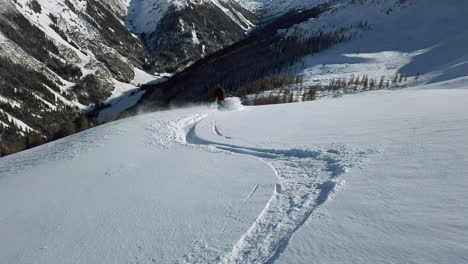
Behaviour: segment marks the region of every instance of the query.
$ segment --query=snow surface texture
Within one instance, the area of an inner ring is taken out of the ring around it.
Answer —
[[[182,146],[175,141],[180,130],[194,119],[193,109],[141,116],[135,119],[115,122],[42,147],[1,160],[0,171],[1,198],[12,197],[15,202],[6,205],[6,200],[2,200],[0,258],[5,263],[172,263],[208,249],[206,245],[227,250],[235,243],[256,218],[270,198],[276,179],[267,165],[245,157],[207,152],[196,147]],[[256,193],[249,195],[253,188],[258,185]]]
[[[37,148],[0,159],[0,259],[6,263],[258,263],[310,263],[311,258],[318,263],[407,263],[465,263],[468,258],[467,193],[468,182],[464,174],[468,169],[467,113],[468,79],[463,78],[420,89],[372,92],[314,102],[258,107],[246,107],[239,111],[218,111],[209,107],[200,107],[154,113],[114,122]]]
[[[328,199],[329,195],[333,193],[336,187],[342,184],[343,176],[365,153],[360,151],[359,155],[341,146],[330,146],[330,150],[326,148],[313,150],[307,149],[269,149],[257,147],[248,147],[208,141],[196,135],[200,125],[203,131],[209,130],[213,123],[204,121],[206,123],[199,123],[190,130],[187,136],[187,143],[215,146],[219,150],[248,155],[260,159],[272,167],[281,184],[276,185],[275,192],[265,208],[256,221],[222,260],[223,263],[264,263],[274,260],[279,252],[285,247],[294,232],[299,229],[312,213],[316,209]],[[217,136],[234,141],[237,139],[222,134],[215,123],[213,128]],[[212,262],[217,259],[203,261]]]

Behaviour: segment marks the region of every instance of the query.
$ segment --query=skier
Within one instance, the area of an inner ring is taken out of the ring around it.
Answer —
[[[225,104],[225,90],[219,85],[217,85],[214,93],[213,98],[215,98],[216,101],[218,105],[218,107],[223,107]]]

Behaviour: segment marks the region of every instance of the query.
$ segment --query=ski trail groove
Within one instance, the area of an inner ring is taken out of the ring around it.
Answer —
[[[245,199],[244,202],[247,202],[255,192],[258,188],[258,184],[256,184],[252,190]]]
[[[197,135],[197,126],[207,115],[193,115],[171,123],[170,126],[176,130],[169,137],[184,145],[191,145],[251,156],[259,159],[269,165],[275,171],[280,183],[276,184],[274,192],[266,206],[256,220],[228,253],[209,254],[212,258],[203,257],[198,260],[194,254],[190,259],[190,263],[274,263],[285,249],[294,233],[302,226],[319,207],[329,199],[344,182],[344,176],[351,167],[358,165],[367,154],[363,151],[354,150],[342,145],[333,145],[311,149],[272,149],[241,146],[232,144],[209,141]],[[228,140],[232,138],[223,135],[214,122],[211,128],[215,134]],[[245,200],[247,201],[253,194],[256,188],[255,187]],[[185,138],[180,137],[185,132]]]
[[[246,142],[246,143],[254,145],[258,147],[262,147],[260,145],[253,143],[241,138],[236,138],[228,136],[226,136],[222,133],[221,132],[219,128],[217,127],[216,122],[215,122],[213,126],[213,127],[215,134],[226,139],[236,139]]]

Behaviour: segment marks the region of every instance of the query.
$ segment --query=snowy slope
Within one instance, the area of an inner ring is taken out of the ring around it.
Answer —
[[[465,191],[468,186],[465,175],[468,167],[468,141],[464,136],[468,131],[468,120],[463,113],[467,110],[468,78],[461,79],[410,90],[373,92],[336,99],[318,101],[313,104],[291,104],[287,106],[262,107],[248,115],[237,113],[228,113],[217,119],[217,125],[224,135],[237,137],[263,146],[267,145],[282,148],[293,143],[297,146],[340,144],[365,149],[369,159],[349,171],[342,191],[332,195],[335,199],[314,211],[303,226],[297,231],[289,242],[282,241],[281,254],[274,257],[276,263],[309,263],[313,260],[318,263],[465,263],[468,257],[467,225],[466,221],[468,196]],[[282,116],[285,112],[292,113],[287,119]],[[271,122],[273,116],[280,117]],[[445,90],[452,87],[457,90]]]
[[[467,259],[467,181],[463,174],[468,168],[467,113],[468,79],[463,79],[407,90],[374,92],[306,103],[244,108],[232,111],[217,111],[206,106],[154,113],[115,122],[24,152],[0,160],[0,234],[0,258],[8,263],[114,263],[118,262],[165,263],[310,263],[311,258],[320,263],[358,262],[464,263]]]
[[[406,85],[411,86],[423,83],[433,83],[452,79],[468,75],[468,49],[466,44],[468,33],[465,26],[468,22],[466,14],[468,10],[468,3],[464,1],[409,0],[407,1],[339,1],[332,10],[315,19],[300,24],[279,33],[287,37],[295,36],[301,39],[306,39],[324,32],[338,32],[353,39],[316,55],[307,56],[290,69],[304,76],[309,83],[326,82],[332,79],[346,78],[367,75],[371,78],[379,79],[383,76],[387,79],[399,72],[411,79]],[[367,27],[356,27],[364,23]],[[418,82],[413,82],[417,75]]]
[[[1,160],[0,171],[2,210],[0,219],[1,239],[0,259],[8,263],[66,263],[117,263],[126,262],[157,263],[170,263],[187,258],[211,256],[230,248],[257,217],[270,198],[277,180],[268,165],[246,157],[230,155],[178,144],[183,128],[209,114],[207,110],[195,109],[201,114],[193,115],[194,109],[144,115],[136,119],[116,122],[28,151]],[[13,198],[15,203],[5,204],[7,196]]]
[[[306,264],[315,258],[320,263],[467,263],[468,259],[468,202],[466,172],[468,168],[468,141],[465,136],[468,132],[468,119],[460,112],[467,111],[467,90],[445,91],[454,84],[446,83],[436,86],[438,90],[391,93],[385,96],[368,94],[354,101],[354,107],[348,107],[346,102],[324,115],[341,126],[320,119],[316,124],[322,129],[335,128],[328,136],[313,131],[314,138],[322,143],[334,142],[336,137],[347,135],[344,141],[356,144],[369,144],[377,146],[379,153],[361,170],[351,171],[343,192],[338,194],[335,200],[323,208],[297,233],[276,263],[289,263]],[[368,113],[357,105],[367,105]],[[464,89],[468,88],[465,77]]]

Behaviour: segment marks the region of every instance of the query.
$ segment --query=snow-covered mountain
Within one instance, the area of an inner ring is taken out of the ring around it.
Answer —
[[[241,41],[195,61],[212,38],[233,29],[239,37],[251,26],[247,14],[232,1],[74,0],[0,0],[0,125],[3,141],[13,132],[44,131],[89,105],[103,100],[113,105],[99,113],[104,114],[124,110],[142,98],[136,110],[142,115],[112,122],[0,159],[0,263],[26,263],[202,263],[243,264],[274,263],[320,264],[354,263],[466,263],[468,258],[468,177],[468,44],[468,2],[457,0],[337,0],[329,1],[239,0],[239,4],[261,19]],[[215,84],[223,84],[230,93],[243,92],[242,96],[285,95],[295,101],[298,94],[314,92],[312,102],[262,106],[242,106],[238,98],[226,98],[226,107],[218,109],[215,103],[206,103]],[[155,56],[161,56],[153,66],[169,67],[156,45],[180,47],[167,53],[190,66],[160,84],[146,85],[140,90],[133,90],[136,84],[154,77],[141,70]],[[206,101],[202,104],[175,110],[174,102]],[[152,106],[173,108],[166,111],[142,114]],[[204,19],[213,30],[204,33]]]
[[[155,58],[155,65],[157,69],[167,72],[174,72],[183,68],[201,58],[213,52],[239,41],[249,29],[253,27],[257,21],[256,16],[233,0],[135,0],[130,2],[127,24],[134,32],[141,35],[151,53]]]
[[[326,13],[316,19],[303,22],[279,33],[286,37],[305,39],[318,34],[342,30],[346,36],[352,36],[353,40],[316,55],[305,57],[290,68],[303,76],[305,80],[314,81],[338,79],[366,74],[370,78],[379,79],[383,77],[387,79],[399,73],[417,82],[404,84],[410,86],[419,83],[434,83],[468,75],[467,59],[468,55],[468,31],[465,26],[468,22],[468,3],[464,1],[409,0],[405,1],[337,1],[332,11]],[[368,26],[363,28],[354,27],[363,24]]]
[[[271,10],[278,10],[276,5],[267,2],[261,9],[258,3],[229,0],[205,0],[201,1],[183,0],[108,0],[102,1],[88,0],[84,1],[72,0],[0,0],[0,52],[2,81],[5,85],[0,94],[1,142],[18,142],[15,150],[27,146],[25,137],[30,136],[51,139],[64,121],[74,118],[85,110],[107,103],[113,106],[111,111],[102,111],[114,117],[121,111],[135,103],[144,92],[134,93],[138,85],[159,78],[145,73],[143,69],[171,72],[183,69],[201,58],[243,39],[247,31],[251,30],[259,21],[267,4],[272,6]],[[127,100],[120,96],[132,95]],[[103,120],[105,114],[101,114],[99,120]],[[288,8],[281,8],[285,13]]]
[[[468,34],[465,26],[468,22],[468,5],[465,1],[407,0],[377,1],[365,0],[359,1],[337,0],[335,1],[287,1],[289,9],[276,9],[286,1],[271,1],[261,2],[260,12],[266,12],[263,8],[271,6],[270,12],[282,10],[286,12],[273,19],[267,19],[258,27],[251,31],[248,38],[199,62],[165,84],[149,88],[140,103],[146,107],[154,102],[160,105],[158,98],[168,101],[208,100],[212,93],[211,89],[217,83],[223,84],[229,93],[241,96],[247,93],[258,91],[257,87],[268,86],[271,79],[283,76],[295,76],[296,83],[274,87],[279,89],[300,90],[310,87],[324,87],[338,82],[346,84],[341,87],[350,90],[361,90],[349,84],[359,81],[366,86],[379,87],[412,86],[417,84],[439,82],[468,74],[467,62],[468,50],[466,43]]]
[[[0,121],[2,131],[0,141],[5,142],[19,141],[17,145],[23,145],[25,140],[18,136],[33,134],[50,137],[57,131],[60,124],[68,119],[72,119],[82,111],[92,106],[104,103],[111,97],[116,96],[125,90],[134,89],[138,82],[144,82],[141,77],[156,78],[147,76],[141,71],[150,61],[150,57],[146,50],[143,42],[126,28],[124,22],[125,4],[113,1],[41,0],[1,0],[0,5],[0,55],[1,65],[0,69],[2,88],[0,92]]]
[[[242,39],[247,31],[256,24],[256,16],[232,0],[193,1],[145,0],[107,0],[103,1],[89,0],[0,0],[1,79],[5,86],[0,92],[1,141],[20,141],[23,146],[23,136],[30,134],[46,135],[48,139],[64,120],[72,119],[84,110],[104,103],[121,104],[113,107],[122,110],[136,102],[141,94],[131,92],[139,85],[158,78],[145,73],[143,69],[155,71],[172,72],[182,69],[200,58]],[[120,95],[135,95],[124,100],[120,99]],[[113,111],[114,118],[118,111]]]

